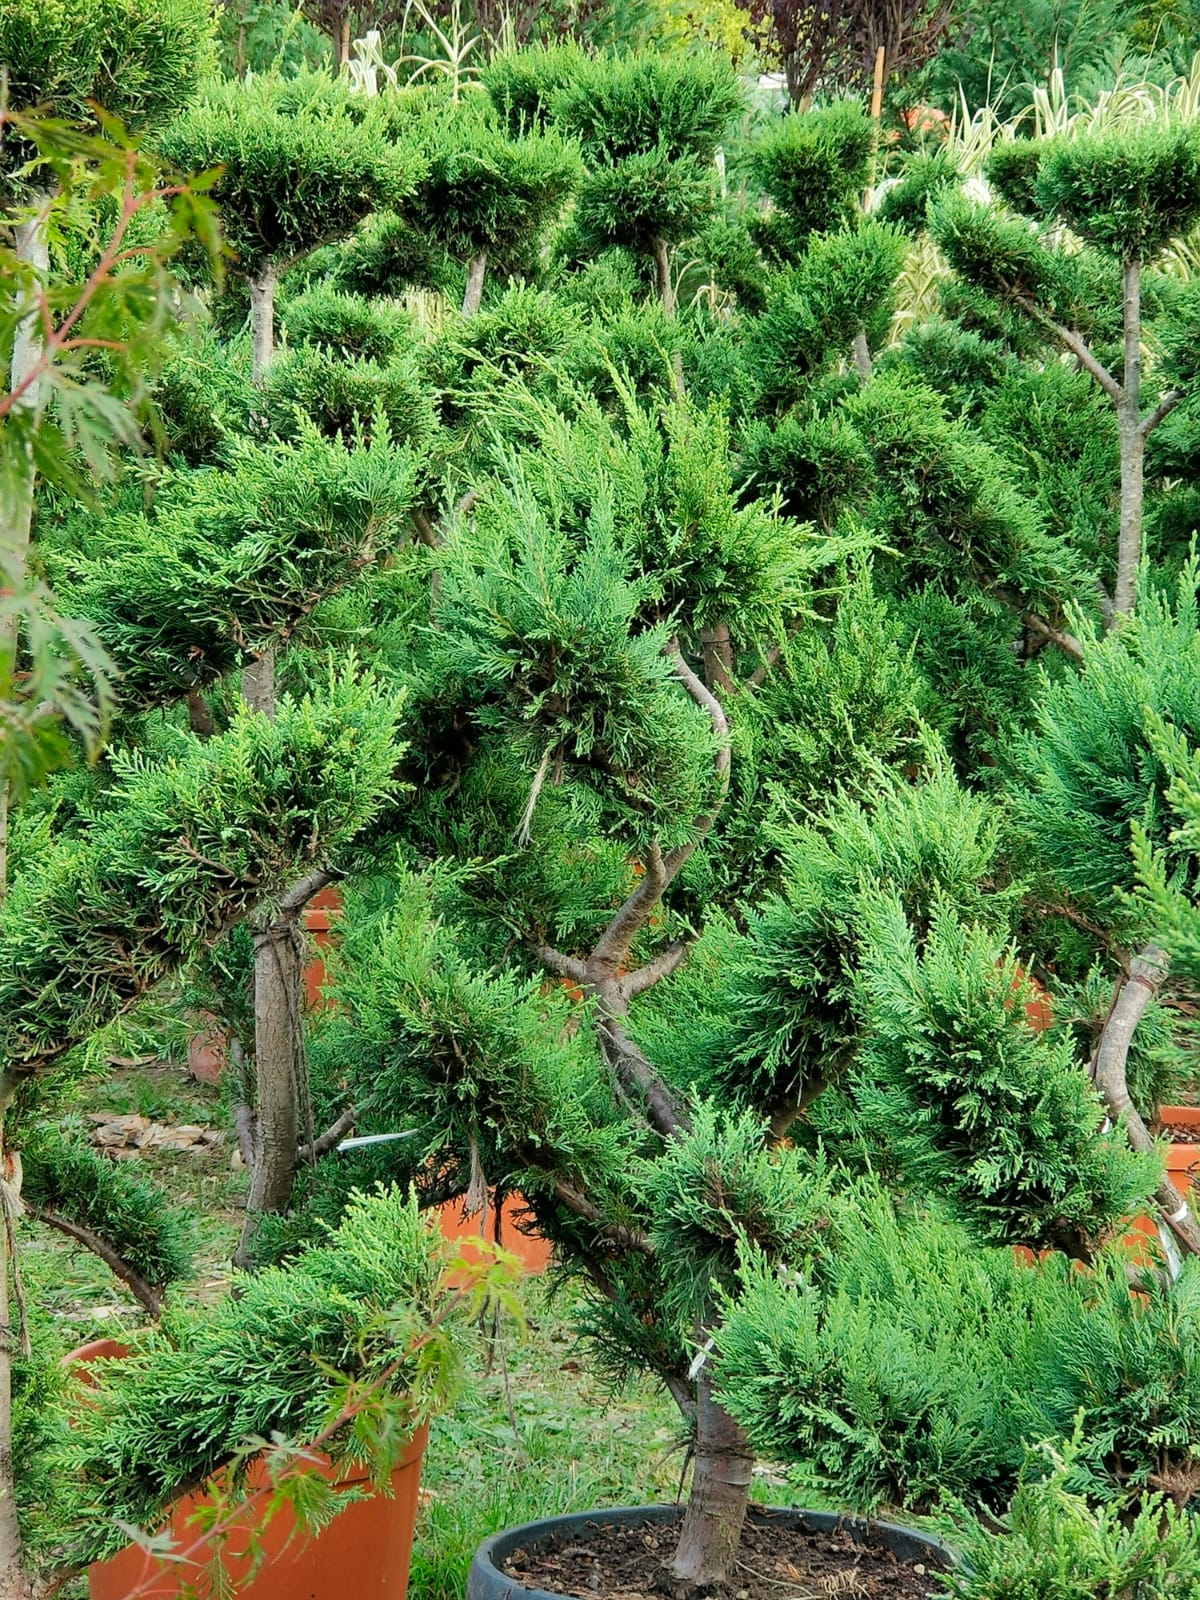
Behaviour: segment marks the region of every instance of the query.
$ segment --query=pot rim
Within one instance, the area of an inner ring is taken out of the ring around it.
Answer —
[[[681,1519],[686,1506],[682,1503],[594,1509],[536,1520],[497,1532],[481,1543],[473,1555],[468,1578],[467,1600],[565,1600],[561,1592],[527,1588],[504,1572],[501,1563],[517,1549],[534,1542],[539,1546],[552,1545],[558,1537],[571,1533],[582,1524],[596,1522],[609,1527],[641,1522],[670,1523]],[[955,1564],[951,1549],[936,1535],[886,1520],[799,1507],[776,1507],[752,1503],[747,1514],[762,1523],[802,1520],[816,1532],[842,1528],[854,1535],[868,1530],[882,1533],[889,1544],[899,1545],[898,1555],[919,1559],[921,1552],[939,1556],[948,1565]]]

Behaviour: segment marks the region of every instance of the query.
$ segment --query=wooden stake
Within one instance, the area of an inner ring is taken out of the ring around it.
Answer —
[[[874,76],[870,112],[872,119],[878,122],[881,117],[883,90],[884,86],[886,51],[885,46],[881,45],[877,48],[874,70]]]

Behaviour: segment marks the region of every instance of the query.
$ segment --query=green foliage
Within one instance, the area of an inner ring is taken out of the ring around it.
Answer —
[[[349,1384],[382,1384],[397,1406],[396,1431],[386,1442],[396,1454],[410,1428],[443,1403],[453,1384],[455,1361],[444,1334],[420,1349],[416,1342],[445,1307],[439,1279],[443,1247],[421,1221],[414,1201],[395,1190],[355,1196],[327,1244],[308,1250],[291,1264],[238,1280],[239,1294],[203,1311],[171,1309],[160,1328],[139,1337],[129,1358],[107,1363],[85,1405],[76,1407],[63,1461],[77,1483],[77,1546],[83,1561],[107,1557],[127,1542],[129,1525],[155,1530],[169,1501],[245,1451],[278,1436],[302,1444],[335,1422],[349,1397]],[[351,1418],[323,1446],[334,1459],[370,1459],[370,1435]]]
[[[285,303],[279,314],[279,333],[290,343],[313,345],[334,355],[349,359],[360,358],[385,362],[415,341],[410,319],[399,308],[382,301],[369,299],[363,294],[340,292],[325,284],[319,284]]]
[[[615,164],[629,157],[659,151],[668,161],[710,162],[729,124],[742,105],[742,91],[729,64],[716,54],[704,55],[638,53],[624,57],[598,57],[582,62],[552,101],[554,123],[579,140],[589,164]]]
[[[486,121],[472,101],[457,107],[441,106],[443,124],[431,144],[429,166],[404,210],[405,217],[423,234],[459,261],[485,253],[502,272],[528,272],[535,266],[541,237],[560,214],[578,179],[578,155],[555,131],[531,132],[515,138]]]
[[[44,0],[7,0],[0,16],[0,58],[7,71],[6,109],[19,112],[35,110],[80,126],[94,124],[96,107],[135,130],[157,127],[187,102],[209,60],[216,21],[210,0]],[[0,170],[11,181],[13,150],[6,151]]]
[[[564,995],[542,995],[539,983],[508,971],[476,967],[463,955],[465,929],[439,919],[426,888],[416,877],[399,877],[390,889],[387,909],[348,928],[347,963],[339,973],[337,994],[354,1019],[351,1031],[362,1065],[362,1095],[374,1125],[385,1131],[414,1126],[420,1135],[400,1157],[416,1166],[429,1156],[439,1168],[456,1165],[460,1193],[479,1164],[490,1181],[517,1185],[530,1197],[552,1192],[556,1176],[602,1188],[628,1161],[629,1139],[598,1080],[592,1039],[566,1026],[571,1004]]]
[[[309,423],[327,437],[339,437],[353,453],[371,442],[380,426],[389,445],[420,453],[437,431],[436,413],[426,378],[412,354],[388,362],[340,355],[323,344],[296,348],[276,357],[268,368],[262,392],[266,420],[275,438],[288,441],[304,437]]]
[[[864,1042],[851,1070],[851,1089],[864,1133],[874,1134],[895,1163],[902,1182],[925,1194],[938,1195],[990,1242],[1093,1251],[1142,1203],[1162,1173],[1158,1159],[1133,1155],[1121,1134],[1101,1135],[1104,1109],[1068,1037],[1038,1033],[1025,1014],[1031,994],[1019,962],[987,930],[962,924],[949,906],[938,907],[921,947],[897,899],[887,892],[865,910],[859,987]]]
[[[813,234],[830,232],[847,225],[857,212],[871,173],[877,135],[876,127],[857,102],[846,100],[816,112],[792,113],[753,145],[750,158],[753,173],[782,216],[782,229],[772,231],[793,258],[806,249]]]
[[[129,1165],[108,1159],[73,1132],[63,1132],[44,1122],[21,1140],[24,1171],[23,1198],[40,1211],[50,1211],[96,1234],[151,1285],[160,1288],[187,1275],[192,1265],[194,1219],[171,1203],[160,1188]]]
[[[769,284],[767,310],[750,324],[746,341],[746,361],[766,403],[780,409],[808,398],[811,379],[845,355],[857,334],[866,331],[869,343],[881,339],[891,315],[896,281],[906,252],[903,237],[893,229],[868,220],[855,229],[813,238],[798,265]]]
[[[746,492],[760,496],[773,489],[780,495],[781,511],[799,521],[812,521],[831,530],[844,507],[860,503],[869,482],[872,460],[855,430],[839,416],[806,418],[794,412],[784,416],[774,428],[764,422],[750,424],[743,433],[743,469]]]
[[[1100,1259],[1085,1273],[1060,1256],[1024,1266],[1008,1248],[989,1249],[933,1211],[903,1210],[865,1187],[839,1210],[839,1245],[812,1274],[780,1274],[762,1254],[747,1251],[740,1294],[724,1305],[716,1372],[718,1394],[765,1454],[794,1463],[800,1487],[850,1506],[999,1511],[1017,1489],[1024,1468],[1032,1483],[1029,1441],[1074,1441],[1070,1484],[1120,1514],[1131,1492],[1163,1475],[1182,1506],[1194,1495],[1199,1476],[1192,1447],[1197,1386],[1190,1335],[1196,1311],[1197,1275],[1191,1262],[1173,1289],[1148,1282],[1143,1297],[1131,1296],[1123,1258]]]
[[[1176,236],[1186,235],[1200,218],[1200,132],[1186,123],[1161,127],[1156,125],[1055,143],[1038,168],[1036,199],[1045,213],[1062,217],[1081,238],[1126,262],[1151,260]]]
[[[552,117],[552,104],[559,91],[570,86],[585,66],[587,58],[574,39],[559,43],[535,45],[527,49],[495,55],[481,71],[480,78],[496,110],[503,116],[512,135],[516,136],[548,125]]]
[[[928,154],[920,153],[910,158],[898,180],[885,191],[875,213],[881,221],[891,224],[914,236],[921,234],[927,225],[929,205],[959,182],[960,174],[952,156],[943,149]]]
[[[906,582],[935,582],[952,594],[1009,585],[1019,594],[1053,605],[1070,594],[1079,582],[1071,551],[1047,538],[1036,506],[1013,489],[1002,458],[961,421],[948,419],[936,394],[898,375],[880,374],[846,406],[846,413],[871,450],[877,474],[874,496],[865,513],[869,524],[896,551]]]
[[[1200,742],[1200,704],[1197,700],[1197,663],[1200,659],[1195,572],[1190,566],[1181,579],[1174,602],[1153,590],[1144,594],[1136,614],[1120,631],[1100,637],[1089,628],[1082,631],[1087,671],[1046,685],[1038,711],[1037,729],[1021,751],[1029,789],[1019,801],[1021,819],[1051,873],[1079,904],[1094,907],[1109,924],[1125,925],[1133,914],[1126,897],[1134,885],[1132,830],[1136,827],[1144,850],[1152,847],[1168,880],[1179,870],[1189,877],[1194,870],[1194,842],[1177,832],[1181,819],[1174,811],[1171,768],[1164,759],[1164,744],[1174,741],[1193,750]]]
[[[942,1580],[955,1600],[1039,1600],[1051,1593],[1059,1600],[1092,1600],[1097,1594],[1136,1595],[1139,1600],[1181,1600],[1200,1583],[1200,1532],[1193,1518],[1160,1494],[1137,1500],[1132,1511],[1108,1504],[1098,1508],[1069,1487],[1075,1451],[1065,1442],[1060,1449],[1042,1448],[1052,1470],[1043,1478],[1037,1456],[1023,1475],[998,1532],[969,1528],[960,1540],[961,1566]]]
[[[209,83],[202,97],[157,140],[160,152],[184,171],[199,172],[220,169],[211,191],[219,205],[226,242],[233,255],[233,270],[255,280],[269,267],[283,268],[326,242],[349,234],[370,212],[395,206],[409,195],[425,170],[425,159],[412,144],[402,150],[389,139],[386,118],[376,101],[351,102],[347,88],[316,73],[288,80],[256,79],[246,83]]]
[[[51,559],[57,588],[75,612],[88,618],[122,670],[122,693],[127,705],[149,705],[209,682],[242,665],[247,655],[294,631],[311,612],[315,599],[351,580],[365,563],[400,541],[415,487],[419,459],[408,449],[394,449],[385,425],[376,426],[369,443],[349,436],[348,447],[320,438],[308,423],[295,446],[235,440],[227,449],[229,467],[174,474],[161,485],[152,515],[125,513],[98,526],[90,519],[79,550]],[[411,428],[422,409],[411,378],[400,372],[401,413]],[[366,394],[374,410],[384,409],[387,386],[383,380]],[[271,401],[279,403],[293,369],[287,366]]]
[[[985,172],[991,188],[1010,208],[1022,215],[1037,218],[1040,213],[1038,198],[1038,173],[1047,149],[1045,141],[1028,139],[999,140],[993,147],[985,164]]]
[[[750,1112],[721,1113],[711,1101],[695,1106],[690,1127],[653,1160],[644,1162],[641,1174],[652,1224],[651,1238],[664,1259],[666,1284],[663,1308],[687,1338],[706,1321],[715,1285],[728,1292],[734,1285],[739,1252],[748,1248],[760,1250],[768,1260],[800,1263],[833,1247],[830,1190],[824,1164],[792,1149],[767,1146],[761,1121]]]
[[[741,90],[729,64],[718,56],[657,56],[637,54],[622,59],[603,57],[584,63],[553,99],[554,123],[580,142],[588,170],[579,194],[576,224],[586,244],[595,250],[616,242],[646,252],[657,239],[671,244],[691,234],[711,211],[717,194],[712,158],[724,132],[741,105]]]
[[[257,903],[312,870],[314,862],[346,855],[389,796],[399,752],[394,733],[398,709],[391,694],[357,680],[352,666],[339,676],[331,674],[323,695],[280,702],[275,722],[242,710],[228,732],[205,742],[180,736],[174,752],[155,764],[136,754],[114,758],[115,780],[94,823],[78,836],[62,835],[14,880],[0,916],[0,1055],[11,1072],[80,1041],[181,965],[196,947]]]

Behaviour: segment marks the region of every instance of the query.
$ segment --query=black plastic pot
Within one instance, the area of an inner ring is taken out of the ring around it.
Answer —
[[[474,1554],[468,1577],[467,1600],[561,1600],[548,1591],[526,1588],[502,1570],[505,1561],[518,1549],[539,1552],[550,1549],[593,1526],[668,1524],[682,1520],[683,1506],[653,1505],[591,1511],[534,1522],[501,1532],[484,1542]],[[872,1540],[892,1550],[900,1560],[928,1560],[933,1567],[946,1568],[952,1558],[938,1539],[892,1523],[857,1519],[826,1512],[753,1506],[748,1515],[760,1526],[775,1525],[815,1532],[830,1532],[840,1529],[861,1542],[869,1531]]]

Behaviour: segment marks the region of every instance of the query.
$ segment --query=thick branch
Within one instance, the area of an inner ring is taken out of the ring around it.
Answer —
[[[351,1108],[346,1111],[327,1129],[311,1143],[299,1146],[299,1157],[302,1162],[312,1162],[331,1151],[353,1127],[356,1119],[356,1111]]]
[[[689,1121],[676,1097],[626,1030],[618,1015],[606,1005],[604,993],[597,996],[600,1014],[597,1025],[598,1040],[606,1060],[625,1092],[643,1101],[650,1126],[664,1138],[686,1131]]]
[[[633,972],[618,980],[618,988],[624,1000],[630,1000],[643,993],[663,978],[672,975],[685,960],[691,945],[689,939],[674,942],[659,952],[651,959]]]
[[[731,760],[731,743],[728,723],[723,707],[684,660],[676,642],[672,641],[666,652],[672,659],[675,673],[693,699],[708,715],[719,744],[714,760],[714,769],[719,788],[717,801],[711,812],[696,819],[696,831],[692,840],[672,851],[666,860],[667,882],[671,881],[712,827],[723,805],[729,790]]]
[[[1073,330],[1059,323],[1039,307],[1027,296],[1017,295],[1016,299],[1029,316],[1055,335],[1093,377],[1118,406],[1124,401],[1124,389],[1112,374],[1094,355],[1084,340]]]
[[[139,1273],[114,1249],[93,1231],[53,1211],[46,1210],[27,1204],[26,1208],[30,1216],[81,1244],[98,1256],[128,1288],[150,1315],[157,1318],[161,1311],[161,1297]]]
[[[1146,416],[1140,425],[1139,430],[1143,439],[1147,438],[1158,426],[1186,397],[1185,390],[1172,390],[1165,395],[1154,410]]]
[[[581,984],[587,981],[587,967],[583,961],[566,955],[549,946],[535,946],[535,952],[544,967],[557,975]]]
[[[613,917],[588,958],[587,967],[589,975],[598,971],[607,976],[613,976],[626,955],[634,938],[656,906],[671,879],[656,840],[650,846],[644,872],[636,887]]]
[[[1036,634],[1047,642],[1054,645],[1073,659],[1081,663],[1084,659],[1084,652],[1079,640],[1069,633],[1055,628],[1036,613],[1025,612],[1023,616],[1024,621]]]
[[[1166,952],[1150,943],[1130,961],[1127,974],[1119,981],[1110,1012],[1100,1035],[1092,1065],[1093,1076],[1114,1123],[1123,1123],[1130,1145],[1138,1152],[1151,1154],[1155,1143],[1129,1094],[1127,1082],[1127,1059],[1136,1028],[1167,977],[1168,967]],[[1191,1214],[1186,1199],[1166,1174],[1156,1188],[1155,1199],[1164,1220],[1183,1249],[1190,1254],[1200,1255],[1200,1228]]]
[[[595,1225],[603,1236],[621,1246],[652,1257],[657,1253],[654,1243],[641,1231],[608,1222],[602,1211],[581,1192],[561,1178],[555,1178],[553,1192],[555,1196],[565,1208],[583,1220]]]
[[[342,874],[335,869],[323,867],[316,870],[287,889],[277,902],[278,913],[282,916],[291,916],[303,909],[314,896],[324,888],[341,880]]]

